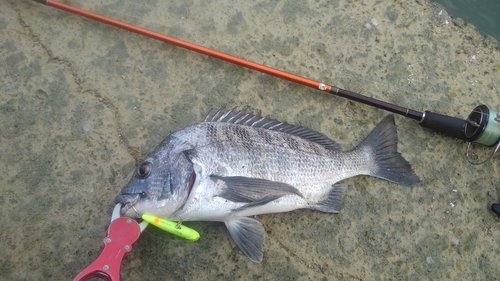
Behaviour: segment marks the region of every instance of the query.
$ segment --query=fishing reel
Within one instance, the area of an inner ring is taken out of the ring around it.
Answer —
[[[469,142],[467,149],[467,160],[472,164],[481,164],[489,160],[498,150],[500,146],[500,112],[494,110],[490,110],[486,105],[480,105],[475,108],[466,120],[464,135],[470,138],[473,142]],[[482,161],[472,161],[469,154],[474,142],[482,144],[487,146],[494,147],[493,151],[487,158]],[[500,216],[500,204],[495,203],[491,205],[491,210],[498,216]]]
[[[421,120],[420,125],[468,142],[466,155],[469,163],[476,165],[482,164],[491,159],[500,147],[500,112],[495,110],[490,109],[485,105],[480,105],[473,109],[466,120],[425,111]],[[472,149],[475,143],[481,144],[493,148],[492,153],[483,160],[475,159],[471,157],[472,153]],[[491,211],[500,217],[500,203],[493,203],[491,206]]]
[[[475,165],[481,164],[492,158],[495,153],[500,149],[500,112],[495,110],[490,109],[485,105],[478,106],[471,112],[466,120],[464,127],[464,133],[468,141],[469,141],[466,154],[468,162]],[[478,143],[494,148],[491,154],[485,159],[481,161],[472,159],[470,155],[474,143]]]
[[[489,108],[485,105],[480,105],[473,109],[466,120],[439,114],[428,111],[425,111],[419,121],[421,126],[432,129],[436,131],[468,142],[466,154],[468,162],[475,165],[483,164],[494,156],[500,147],[500,112]],[[482,160],[473,157],[472,148],[477,143],[493,148],[491,154]]]

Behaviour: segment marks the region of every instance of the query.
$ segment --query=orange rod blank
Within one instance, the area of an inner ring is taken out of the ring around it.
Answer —
[[[325,91],[329,91],[330,87],[319,82],[302,77],[276,69],[252,62],[224,53],[211,49],[184,41],[165,35],[143,28],[139,27],[117,20],[94,13],[52,0],[36,0],[36,1],[59,9],[114,26],[136,33],[174,45],[187,49],[216,58],[251,69],[284,79],[313,88]]]
[[[117,27],[174,45],[216,58],[251,69],[300,84],[332,94],[346,98],[372,106],[392,112],[419,121],[424,117],[423,113],[362,95],[326,84],[276,69],[252,62],[227,54],[201,46],[184,41],[165,35],[120,21],[94,13],[52,0],[33,0],[35,1],[44,4],[75,14]]]

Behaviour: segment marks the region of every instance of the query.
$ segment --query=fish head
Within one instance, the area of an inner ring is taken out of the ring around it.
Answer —
[[[122,216],[135,217],[140,217],[145,213],[161,216],[167,218],[184,205],[188,197],[196,178],[192,163],[182,151],[177,152],[171,151],[168,153],[156,153],[137,165],[131,179],[115,199],[115,203],[121,203],[122,205],[120,212]]]

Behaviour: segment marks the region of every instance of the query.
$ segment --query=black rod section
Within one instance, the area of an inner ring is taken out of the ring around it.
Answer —
[[[420,122],[423,121],[424,114],[421,112],[402,107],[397,105],[386,102],[376,99],[372,98],[353,92],[343,89],[332,86],[328,93],[339,96],[368,105],[388,111],[394,113],[401,115]]]
[[[406,108],[349,91],[321,83],[316,81],[262,65],[197,45],[155,32],[100,15],[52,0],[34,0],[34,1],[105,23],[168,43],[204,54],[216,58],[284,79],[336,95],[368,105],[388,111],[420,122],[420,125],[459,139],[471,141],[471,139],[465,136],[466,121],[461,119],[438,114],[427,111],[424,113]]]
[[[362,95],[357,93],[335,87],[332,86],[329,92],[331,94],[336,95],[355,101],[401,115],[409,118],[418,121],[421,126],[431,129],[435,131],[461,140],[472,141],[472,139],[467,137],[465,133],[466,121],[462,119],[439,114],[428,111],[424,113],[406,108]]]

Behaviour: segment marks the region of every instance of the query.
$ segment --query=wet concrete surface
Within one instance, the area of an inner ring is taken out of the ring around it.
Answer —
[[[114,199],[138,160],[145,158],[167,134],[198,121],[212,109],[237,106],[320,131],[340,143],[346,151],[356,146],[384,116],[387,112],[314,90],[83,18],[30,1],[3,1],[0,5],[0,94],[0,191],[0,271],[2,280],[70,280],[97,257],[109,221]],[[500,240],[498,219],[489,210],[490,203],[499,202],[498,158],[476,167],[468,163],[465,156],[466,144],[419,127],[417,122],[398,116],[399,149],[423,181],[419,186],[408,188],[370,177],[356,177],[343,181],[349,185],[344,200],[345,208],[337,215],[305,210],[258,216],[266,231],[266,244],[263,263],[253,263],[238,249],[222,223],[206,222],[184,223],[201,233],[201,240],[190,243],[149,226],[123,262],[122,280],[496,280]],[[493,38],[480,35],[474,27],[448,15],[442,7],[427,1],[237,1],[68,1],[64,2],[210,48],[410,108],[465,118],[476,105],[484,104],[498,110],[500,46]],[[476,151],[486,154],[491,151],[476,145]]]

